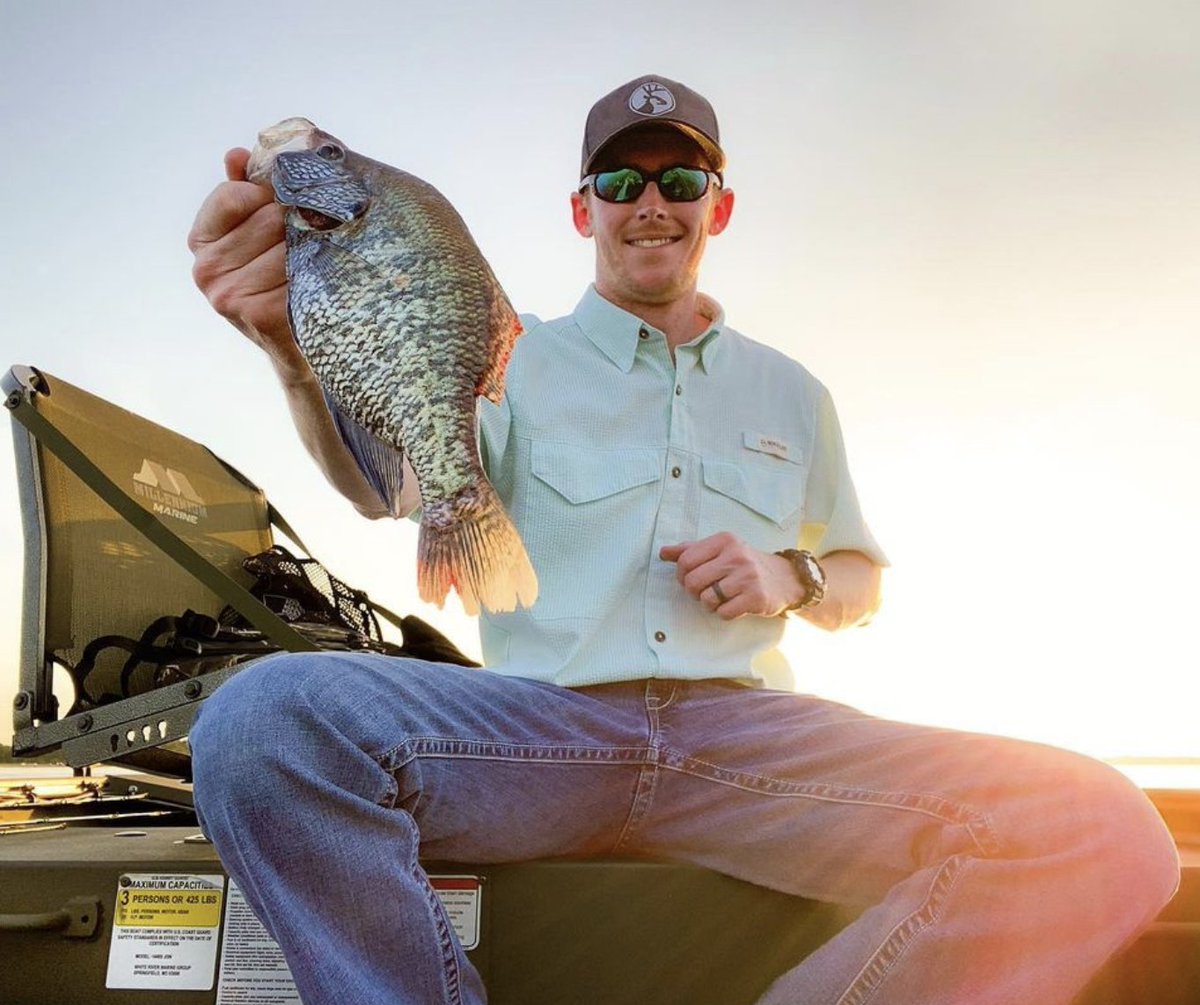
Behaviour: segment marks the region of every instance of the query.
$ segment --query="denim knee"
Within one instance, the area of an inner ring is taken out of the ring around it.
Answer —
[[[248,741],[259,733],[255,723],[279,718],[305,681],[320,674],[329,657],[322,653],[278,653],[255,661],[221,685],[201,707],[189,737],[189,743],[194,751],[211,747],[219,749],[229,746],[222,740]]]
[[[323,653],[280,653],[258,660],[220,686],[201,707],[188,737],[197,799],[235,798],[239,786],[248,786],[260,794],[264,776],[279,756],[296,752],[289,735],[305,731],[306,704],[302,697],[313,681],[329,676],[331,656]]]
[[[1154,918],[1174,895],[1180,882],[1180,860],[1175,842],[1157,810],[1142,790],[1123,774],[1105,764],[1111,779],[1108,793],[1099,812],[1109,823],[1102,835],[1111,872],[1111,881],[1124,893],[1128,912],[1141,911],[1147,923]]]
[[[1101,921],[1106,914],[1113,925],[1139,927],[1152,921],[1176,892],[1180,879],[1180,864],[1175,842],[1152,802],[1127,776],[1105,763],[1081,756],[1069,755],[1070,778],[1061,792],[1062,818],[1073,834],[1073,846],[1089,877],[1087,887]]]

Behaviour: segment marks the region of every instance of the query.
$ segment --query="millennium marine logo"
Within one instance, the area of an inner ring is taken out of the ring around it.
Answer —
[[[207,511],[203,500],[183,473],[144,458],[141,469],[133,475],[135,495],[149,503],[152,512],[196,525],[201,517],[207,517]]]

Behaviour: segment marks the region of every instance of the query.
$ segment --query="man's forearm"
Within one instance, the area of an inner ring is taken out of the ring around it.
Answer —
[[[819,560],[826,576],[826,587],[824,600],[815,607],[797,612],[811,623],[830,632],[864,623],[878,609],[880,598],[881,568],[860,552],[852,551],[837,551],[824,556]]]

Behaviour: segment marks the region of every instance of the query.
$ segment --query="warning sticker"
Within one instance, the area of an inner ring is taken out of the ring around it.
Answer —
[[[216,1005],[299,1005],[300,999],[280,948],[255,916],[236,883],[231,878],[226,904],[220,969]]]
[[[219,925],[224,888],[223,875],[164,874],[127,874],[119,877],[106,982],[106,988],[205,990],[213,988]]]
[[[466,875],[430,876],[430,882],[445,909],[454,930],[465,950],[475,949],[480,943],[480,907],[482,882],[479,877]]]

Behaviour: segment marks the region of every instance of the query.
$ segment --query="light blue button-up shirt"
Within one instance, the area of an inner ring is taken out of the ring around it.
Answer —
[[[786,620],[749,616],[726,623],[684,592],[673,564],[659,559],[659,548],[728,530],[765,553],[798,546],[820,555],[849,548],[887,564],[861,516],[830,394],[801,364],[726,327],[720,306],[702,296],[701,309],[712,323],[698,338],[677,348],[673,362],[664,334],[602,298],[592,287],[569,316],[544,323],[528,315],[507,371],[505,399],[497,406],[481,398],[479,439],[485,467],[523,538],[539,579],[539,598],[531,609],[480,616],[484,662],[496,672],[578,686],[645,678],[731,678],[776,686],[791,677],[778,646]]]

